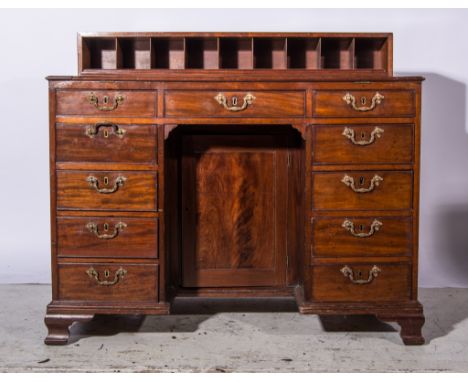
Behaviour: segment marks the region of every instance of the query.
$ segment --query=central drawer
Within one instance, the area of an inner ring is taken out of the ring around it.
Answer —
[[[92,262],[88,263],[58,263],[58,271],[59,299],[66,300],[105,301],[111,303],[146,302],[156,302],[158,299],[158,281],[159,277],[157,264],[133,264],[97,263]]]
[[[157,209],[157,174],[149,172],[116,171],[57,171],[57,209],[109,210],[148,211],[153,211]]]
[[[305,91],[274,91],[252,90],[226,91],[222,90],[202,91],[189,91],[191,90],[177,91],[167,91],[165,95],[165,115],[168,117],[302,117],[305,113]]]

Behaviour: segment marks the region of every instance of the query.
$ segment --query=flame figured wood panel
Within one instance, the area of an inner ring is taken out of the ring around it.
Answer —
[[[192,287],[273,286],[285,284],[287,189],[287,148],[285,136],[253,135],[248,136],[236,135],[187,135],[183,137],[182,184],[183,287]]]

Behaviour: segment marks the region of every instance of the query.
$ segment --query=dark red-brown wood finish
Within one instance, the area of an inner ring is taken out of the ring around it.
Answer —
[[[423,344],[421,330],[424,320],[422,305],[417,301],[419,176],[421,77],[393,77],[392,35],[387,33],[293,33],[99,33],[78,35],[79,77],[49,77],[52,268],[52,300],[47,309],[48,344],[67,344],[69,326],[76,321],[88,321],[96,314],[169,314],[171,301],[178,296],[245,297],[292,296],[303,314],[374,314],[381,320],[398,322],[404,344]]]

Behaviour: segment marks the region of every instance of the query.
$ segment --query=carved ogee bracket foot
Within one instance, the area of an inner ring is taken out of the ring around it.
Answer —
[[[400,335],[405,345],[421,345],[425,343],[425,339],[422,335],[422,328],[425,322],[425,318],[423,314],[416,316],[385,316],[377,315],[377,318],[382,321],[392,322],[396,322],[400,327]]]
[[[75,322],[87,322],[93,319],[94,315],[90,314],[77,315],[75,314],[46,314],[44,321],[48,329],[48,334],[44,341],[48,345],[63,345],[67,344],[70,336],[69,327]]]

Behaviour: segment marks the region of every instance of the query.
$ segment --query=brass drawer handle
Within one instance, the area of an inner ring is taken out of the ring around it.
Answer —
[[[99,105],[99,100],[97,96],[93,93],[92,93],[88,96],[88,100],[91,105],[95,106],[97,110],[104,111],[111,111],[117,109],[118,106],[125,100],[124,96],[120,95],[115,96],[113,102],[114,103],[110,106],[107,105],[109,96],[104,96],[103,99],[104,105]]]
[[[118,283],[127,274],[127,270],[126,270],[121,267],[116,271],[114,275],[114,279],[110,281],[106,279],[110,276],[110,271],[105,269],[104,274],[105,280],[100,280],[99,277],[99,273],[92,267],[90,267],[86,272],[90,278],[95,280],[99,286],[112,286]]]
[[[377,92],[372,98],[370,106],[359,106],[359,108],[356,104],[356,99],[352,94],[348,93],[345,94],[342,99],[347,103],[345,104],[351,105],[353,109],[357,111],[362,112],[372,111],[377,105],[381,104],[381,103],[384,98],[384,96]],[[361,104],[365,105],[367,101],[366,97],[361,97]]]
[[[354,178],[346,174],[342,179],[341,182],[352,189],[354,192],[359,193],[366,193],[371,192],[376,188],[374,187],[379,186],[381,181],[383,181],[383,178],[378,175],[374,175],[372,179],[371,178],[370,186],[367,188],[356,188]],[[362,180],[364,178],[361,178],[361,182]]]
[[[376,219],[375,218],[371,225],[368,233],[361,232],[359,233],[355,232],[354,223],[347,219],[342,223],[342,227],[346,229],[348,231],[354,236],[360,238],[364,238],[369,237],[375,234],[375,232],[379,231],[380,229],[383,225],[383,223]]]
[[[227,101],[227,97],[222,93],[218,93],[214,98],[215,100],[227,110],[233,112],[238,112],[244,110],[250,105],[253,103],[256,98],[253,94],[249,93],[246,94],[243,99],[243,103],[242,106],[237,106],[237,97],[232,97],[232,98],[231,102],[232,106],[228,106]]]
[[[126,178],[122,176],[118,176],[115,181],[114,186],[111,188],[100,188],[99,186],[99,182],[97,178],[93,176],[88,176],[87,179],[86,179],[90,186],[100,193],[104,194],[108,194],[116,192],[119,188],[120,187],[122,187],[127,179]],[[108,185],[108,178],[104,176],[104,183]]]
[[[97,238],[106,240],[116,238],[122,230],[128,226],[126,224],[122,222],[118,222],[114,227],[113,233],[109,234],[105,233],[100,234],[99,231],[98,226],[95,222],[91,222],[87,223],[86,228],[92,233],[94,233]],[[106,231],[107,223],[104,224],[105,229]]]
[[[375,265],[374,265],[369,272],[368,278],[366,279],[355,279],[354,276],[354,272],[350,267],[346,266],[343,267],[340,271],[345,277],[349,278],[350,281],[354,284],[362,285],[371,283],[378,276],[381,271],[382,270]]]
[[[113,130],[114,135],[122,139],[126,132],[126,130],[115,124],[107,122],[100,122],[102,123],[97,123],[94,125],[86,128],[85,134],[90,138],[95,138],[97,135],[101,127],[111,127]],[[109,137],[109,133],[107,129],[105,129],[103,134],[104,138],[108,138]]]
[[[369,140],[361,140],[357,141],[355,138],[355,133],[353,129],[346,126],[342,134],[342,135],[346,137],[354,144],[360,146],[364,146],[369,145],[375,142],[376,138],[380,138],[384,131],[382,128],[376,127],[374,129],[371,133],[370,138]]]

